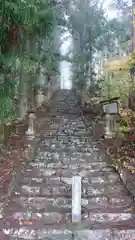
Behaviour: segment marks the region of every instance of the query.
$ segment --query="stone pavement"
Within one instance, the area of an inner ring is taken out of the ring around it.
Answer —
[[[0,240],[19,240],[23,239],[28,240],[82,240],[116,240],[120,239],[127,240],[135,240],[135,223],[134,204],[132,196],[128,193],[115,171],[108,165],[105,154],[100,148],[98,142],[94,142],[89,131],[86,127],[82,119],[75,103],[73,91],[61,90],[56,97],[49,113],[45,117],[50,123],[48,127],[48,131],[45,131],[44,136],[40,143],[35,159],[26,166],[17,176],[16,183],[12,195],[1,212],[0,225]],[[82,219],[81,224],[75,225],[71,224],[71,177],[78,174],[82,176]]]

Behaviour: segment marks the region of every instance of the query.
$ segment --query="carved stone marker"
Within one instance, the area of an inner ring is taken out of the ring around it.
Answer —
[[[79,176],[76,176],[72,177],[72,222],[81,222],[81,177]]]

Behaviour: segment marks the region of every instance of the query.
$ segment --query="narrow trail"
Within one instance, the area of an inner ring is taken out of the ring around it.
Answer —
[[[0,219],[0,240],[18,240],[22,239],[29,240],[38,240],[36,239],[47,240],[113,240],[121,239],[126,240],[135,240],[135,216],[134,211],[135,207],[132,196],[128,193],[118,176],[108,164],[106,158],[105,153],[99,148],[98,143],[93,140],[80,115],[75,102],[75,97],[71,90],[61,90],[56,97],[49,113],[44,117],[50,119],[50,124],[47,131],[44,132],[44,138],[39,144],[37,154],[34,160],[28,164],[24,170],[18,175],[16,185],[7,205],[3,211],[3,218]],[[72,191],[71,187],[72,177],[78,174],[82,176],[82,221],[79,227],[73,226],[71,220],[71,213]]]

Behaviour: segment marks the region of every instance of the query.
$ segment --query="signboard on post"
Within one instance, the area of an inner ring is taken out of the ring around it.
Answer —
[[[104,104],[103,107],[104,113],[109,114],[118,114],[118,106],[117,102],[111,102],[113,103]]]
[[[114,114],[115,114],[115,115],[119,113],[118,105],[118,101],[116,101],[120,98],[114,98],[106,100],[99,102],[102,104],[104,113],[107,114],[111,114],[109,115]]]

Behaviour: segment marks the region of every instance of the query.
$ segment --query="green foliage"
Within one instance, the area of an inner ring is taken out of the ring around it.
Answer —
[[[7,75],[7,78],[2,77],[4,78],[2,79],[1,77],[0,88],[0,97],[2,98],[8,96],[6,97],[11,97],[11,99],[14,95],[14,88],[16,83],[14,82],[16,81],[11,80],[9,75],[8,77]]]
[[[82,0],[77,0],[72,4],[70,6],[68,24],[70,30],[73,37],[73,55],[72,62],[74,62],[73,70],[74,74],[73,73],[75,83],[79,85],[81,80],[85,86],[91,82],[90,87],[98,88],[95,82],[96,78],[95,74],[92,73],[95,67],[96,59],[95,55],[101,54],[102,58],[111,56],[116,57],[122,51],[127,50],[127,44],[125,47],[125,42],[129,41],[131,34],[131,20],[129,16],[122,14],[124,15],[120,19],[114,18],[110,20],[106,19],[104,13],[102,6],[100,6],[96,0],[92,1],[85,0],[82,5]],[[121,92],[124,99],[125,97],[125,93],[119,90],[122,84],[122,80],[120,81],[119,87],[117,89],[117,93]],[[106,83],[106,93],[108,94],[110,87],[108,83]],[[114,86],[113,94],[115,94],[115,88]]]
[[[51,5],[49,0],[0,0],[0,59],[0,73],[1,71],[0,80],[0,119],[8,118],[12,117],[14,113],[14,109],[13,98],[16,93],[16,87],[18,84],[18,78],[23,65],[23,71],[25,75],[29,75],[36,76],[36,72],[39,67],[40,62],[42,62],[41,55],[41,50],[37,51],[38,47],[37,44],[33,47],[34,53],[32,52],[33,50],[27,49],[26,44],[28,39],[30,39],[30,45],[34,39],[35,43],[40,42],[47,36],[50,37],[51,33],[53,32],[56,25],[57,15],[56,6],[59,4],[53,3]],[[51,56],[51,60],[48,61],[48,54],[46,57],[46,61],[51,65],[52,62],[55,62],[54,66],[52,66],[52,69],[57,68],[56,63],[56,57],[53,50],[49,56]]]
[[[0,100],[0,119],[3,120],[11,120],[15,119],[15,107],[11,98],[6,96],[5,97],[1,97]]]
[[[15,73],[16,71],[16,63],[17,55],[16,55],[13,53],[8,53],[6,54],[2,54],[0,57],[0,71],[4,73]]]
[[[110,78],[110,77],[109,73],[107,78],[106,76],[104,83],[103,81],[103,90],[104,98],[107,98],[109,96],[110,98],[118,96],[119,98],[120,96],[120,106],[123,107],[127,108],[128,106],[128,97],[131,86],[131,80],[129,75],[128,72],[122,71],[121,72],[117,72],[113,77],[114,78]]]
[[[24,59],[24,72],[30,74],[31,72],[32,75],[36,74],[36,73],[38,66],[38,62],[34,60],[27,58],[29,59],[25,58],[27,59]]]

